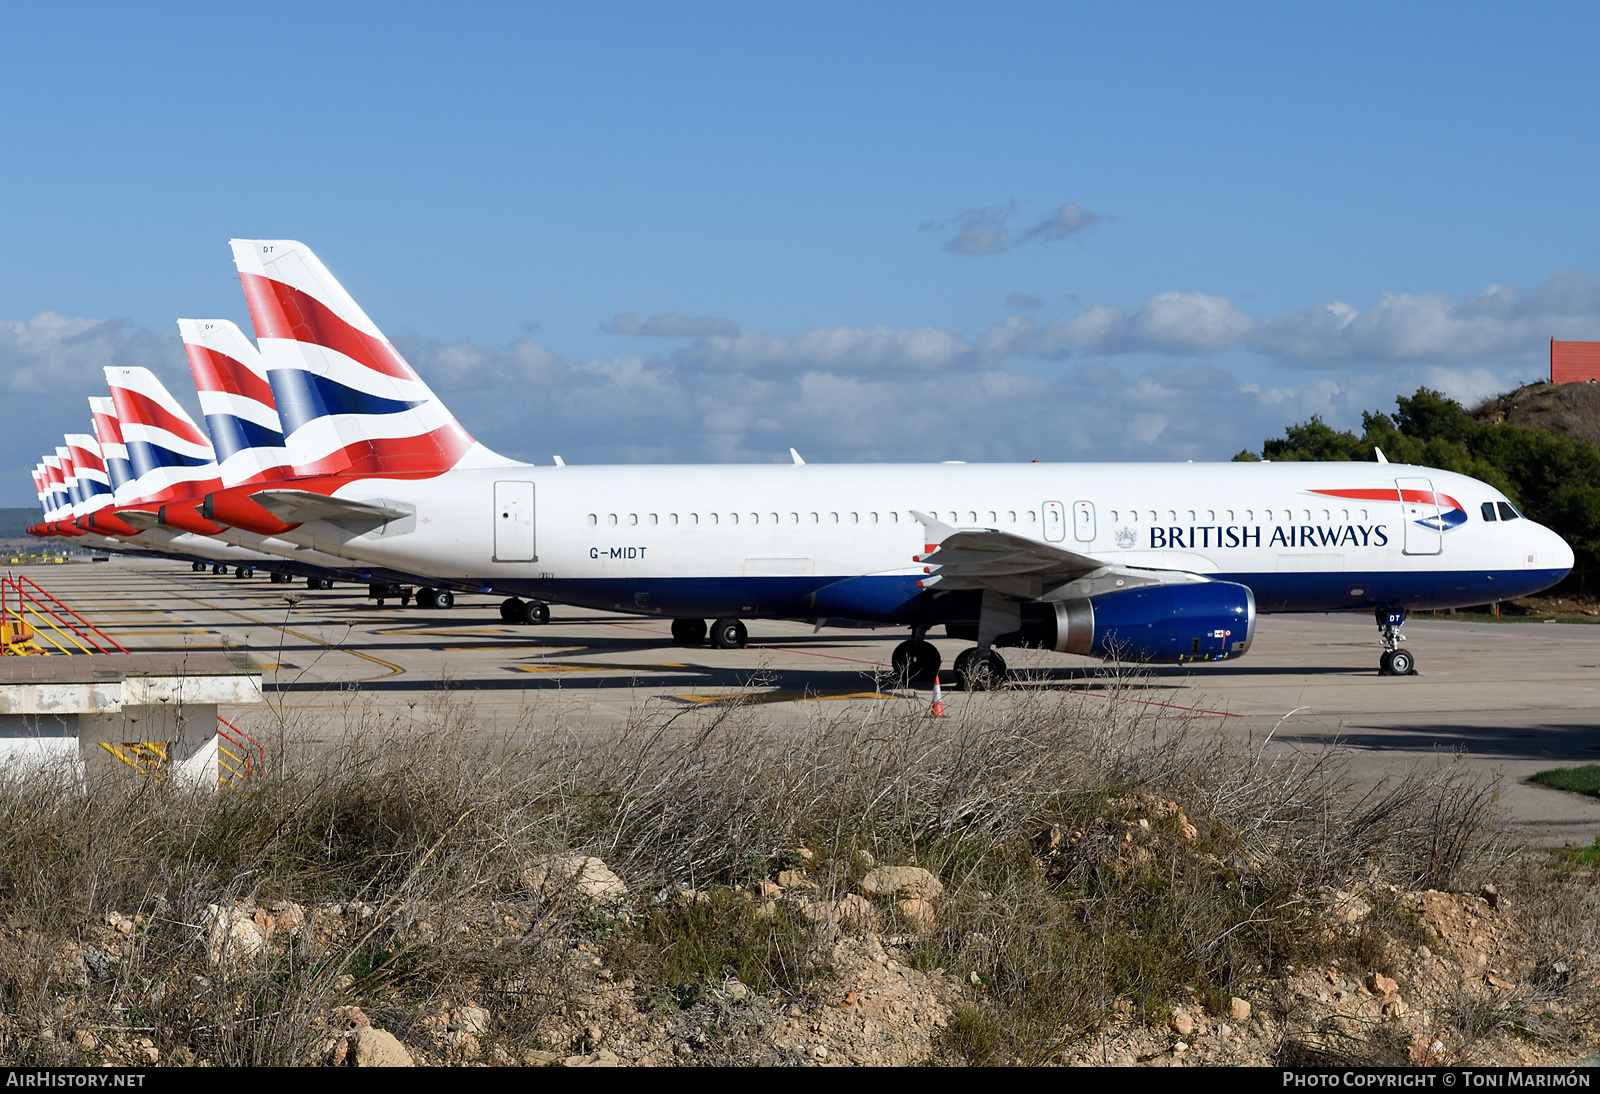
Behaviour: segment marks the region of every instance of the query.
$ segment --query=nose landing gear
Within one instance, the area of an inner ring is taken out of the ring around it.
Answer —
[[[1378,608],[1375,613],[1376,622],[1381,631],[1384,651],[1379,660],[1379,676],[1408,676],[1416,673],[1414,656],[1408,651],[1401,649],[1398,644],[1405,640],[1399,629],[1405,619],[1405,610],[1396,608]]]

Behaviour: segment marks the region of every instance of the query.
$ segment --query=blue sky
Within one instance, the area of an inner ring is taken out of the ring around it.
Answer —
[[[1596,232],[1596,8],[1581,6],[741,5],[277,5],[10,7],[0,13],[0,256],[0,505],[32,503],[26,469],[66,431],[82,431],[102,363],[150,364],[191,404],[174,318],[246,317],[226,245],[229,236],[297,238],[309,243],[482,441],[535,462],[776,460],[793,444],[811,459],[1221,459],[1315,412],[1343,425],[1425,382],[1469,400],[1543,371],[1550,336],[1600,338],[1600,238]]]

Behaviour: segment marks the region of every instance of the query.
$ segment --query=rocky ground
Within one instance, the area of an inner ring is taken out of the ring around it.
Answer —
[[[759,917],[785,918],[804,928],[819,960],[803,991],[756,991],[733,975],[710,980],[687,1006],[667,1001],[608,960],[608,935],[646,913],[598,858],[554,856],[527,878],[530,898],[567,894],[590,911],[591,931],[560,928],[537,899],[486,903],[453,928],[492,950],[534,943],[557,962],[544,983],[452,984],[460,994],[413,1006],[394,996],[332,1006],[311,1018],[306,1062],[332,1066],[681,1066],[688,1065],[833,1066],[961,1063],[960,1040],[951,1029],[986,993],[978,975],[926,967],[919,931],[937,931],[943,884],[917,867],[874,868],[840,899],[824,899],[803,868],[732,891],[675,890],[656,895],[657,907],[683,908],[723,901],[742,901]],[[1195,993],[1154,1016],[1119,998],[1096,1028],[1063,1044],[1046,1062],[1071,1065],[1260,1065],[1304,1063],[1567,1065],[1590,1054],[1599,1040],[1590,1007],[1598,986],[1586,951],[1542,968],[1532,957],[1531,924],[1492,886],[1477,894],[1405,891],[1375,881],[1320,895],[1320,913],[1328,936],[1369,932],[1379,915],[1403,924],[1407,937],[1379,930],[1371,968],[1335,962],[1242,981],[1241,994],[1208,1004]],[[163,1030],[93,1022],[88,1002],[99,987],[127,976],[150,922],[113,911],[81,928],[82,943],[50,945],[41,935],[8,937],[0,962],[48,967],[64,1001],[38,1022],[38,1041],[58,1063],[134,1065],[210,1063],[186,1048],[162,1051]],[[211,976],[222,980],[267,963],[330,949],[373,925],[380,910],[363,903],[305,906],[282,901],[270,906],[209,907],[204,921],[192,927]],[[506,1020],[516,992],[544,992],[554,1000],[535,1027]],[[424,943],[437,929],[413,916],[403,930]],[[354,999],[363,993],[347,973],[333,993]]]

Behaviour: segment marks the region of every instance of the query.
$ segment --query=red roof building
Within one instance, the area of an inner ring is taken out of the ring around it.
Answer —
[[[1600,342],[1559,341],[1551,339],[1551,379],[1553,383],[1594,382],[1600,381]]]

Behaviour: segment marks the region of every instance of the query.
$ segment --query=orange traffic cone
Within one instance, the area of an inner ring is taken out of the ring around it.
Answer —
[[[935,686],[934,684],[932,706],[929,717],[942,718],[946,716],[942,699],[942,690],[939,676],[936,672]]]

